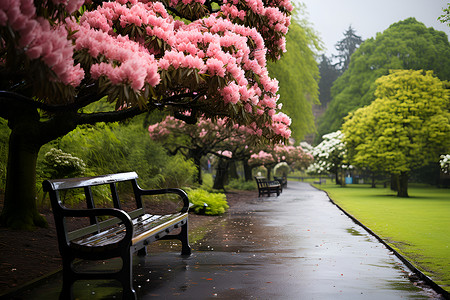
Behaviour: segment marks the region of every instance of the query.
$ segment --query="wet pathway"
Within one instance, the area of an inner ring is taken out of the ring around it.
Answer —
[[[374,238],[353,222],[331,203],[325,193],[317,190],[304,183],[289,182],[287,187],[279,197],[255,198],[252,202],[234,206],[227,215],[217,219],[202,240],[193,245],[194,254],[187,258],[180,257],[176,245],[169,251],[154,252],[143,259],[136,258],[135,287],[140,299],[363,299],[430,299],[430,294],[416,286],[407,279],[408,269],[388,250]],[[103,295],[107,299],[120,299],[120,293],[114,296],[114,290],[109,282],[97,283],[78,282],[74,288],[80,299],[96,299]],[[44,284],[22,295],[22,299],[57,299],[55,292],[60,284],[60,277],[56,276]]]

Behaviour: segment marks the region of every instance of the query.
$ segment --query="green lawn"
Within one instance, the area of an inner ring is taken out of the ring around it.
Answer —
[[[421,186],[411,186],[408,191],[411,198],[398,198],[389,188],[371,188],[367,185],[349,185],[343,188],[331,183],[317,187],[326,191],[333,201],[368,227],[406,258],[425,274],[446,290],[450,292],[450,190]]]

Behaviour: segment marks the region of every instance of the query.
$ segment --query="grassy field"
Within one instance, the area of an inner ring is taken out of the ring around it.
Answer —
[[[371,188],[367,185],[349,185],[343,188],[331,183],[317,187],[326,191],[333,201],[368,227],[406,258],[425,274],[446,290],[450,292],[450,189],[440,189],[424,186],[411,186],[409,190],[410,198],[398,198],[389,188]]]

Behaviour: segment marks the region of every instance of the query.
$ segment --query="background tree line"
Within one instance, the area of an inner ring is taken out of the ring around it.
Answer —
[[[322,56],[320,63],[321,81],[319,85],[321,89],[320,101],[327,106],[325,112],[318,121],[318,134],[315,142],[318,143],[329,134],[339,132],[344,124],[346,152],[338,152],[343,157],[338,161],[342,165],[353,164],[360,167],[359,173],[365,172],[400,176],[391,185],[400,195],[407,196],[407,178],[434,184],[440,183],[443,176],[438,163],[440,158],[450,152],[448,124],[450,123],[449,113],[448,82],[450,74],[450,47],[446,33],[427,27],[413,18],[409,18],[393,24],[374,38],[363,41],[357,36],[351,35],[355,32],[351,28],[344,34],[345,38],[335,46],[338,51],[348,44],[360,46],[346,48],[355,50],[348,61],[345,56],[339,55],[340,60],[333,62],[333,58]],[[326,144],[326,139],[318,146],[316,158],[331,155],[337,149],[321,152]],[[440,18],[444,22],[448,22],[448,7]],[[380,103],[390,103],[390,110]],[[349,37],[353,37],[353,43],[345,42]],[[382,124],[387,124],[385,133],[379,132],[384,128]],[[397,85],[389,85],[388,81],[396,81]],[[430,77],[434,78],[435,85],[430,84]],[[401,97],[391,92],[385,90],[395,90]],[[419,115],[417,110],[429,113]],[[315,170],[320,170],[320,165],[316,165]],[[400,113],[405,106],[409,109]],[[423,86],[418,86],[416,82],[421,82]],[[399,128],[410,128],[405,131]],[[395,69],[397,73],[390,75]],[[378,106],[373,102],[377,99]],[[421,143],[426,141],[426,147]],[[417,95],[421,95],[420,102]]]

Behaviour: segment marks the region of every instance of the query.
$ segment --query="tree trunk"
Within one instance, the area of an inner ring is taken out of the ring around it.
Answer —
[[[402,173],[398,176],[398,187],[397,196],[400,197],[409,197],[408,192],[408,173],[406,172],[400,172]]]
[[[390,189],[393,191],[398,191],[399,189],[399,175],[395,174],[391,174],[391,182]]]
[[[340,177],[340,184],[342,187],[346,187],[347,183],[346,185],[346,179],[344,171],[342,169],[338,169],[338,173],[340,174],[339,179]]]
[[[228,174],[230,179],[239,179],[239,174],[238,176],[237,170],[236,161],[232,160],[234,161],[230,161],[229,166],[229,174]]]
[[[36,164],[39,150],[42,145],[36,142],[39,134],[31,115],[29,120],[24,120],[28,117],[23,118],[12,127],[9,143],[9,147],[7,173],[4,206],[0,218],[2,225],[15,229],[25,229],[30,230],[36,226],[43,227],[48,226],[44,217],[38,213],[36,205]]]
[[[335,175],[335,181],[337,185],[340,185],[341,184],[341,180],[340,179],[338,170],[336,170]]]
[[[371,177],[371,182],[372,180],[371,186],[372,188],[376,188],[376,180],[375,182],[376,176],[374,172],[372,172]]]
[[[217,167],[216,171],[216,175],[214,179],[213,189],[224,190],[225,181],[226,181],[228,173],[228,162],[220,157]]]
[[[197,174],[195,179],[193,179],[201,185],[202,185],[203,181],[202,178],[201,161],[201,155],[195,155],[197,154],[193,151],[192,150],[190,155],[193,159],[195,165],[197,169]]]
[[[243,163],[244,171],[245,181],[251,181],[253,180],[252,173],[252,167],[248,164],[248,160],[244,160],[242,161]]]
[[[272,167],[270,166],[265,166],[267,170],[267,180],[271,180],[270,177],[271,179]]]

